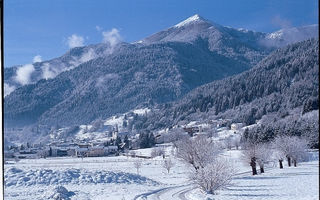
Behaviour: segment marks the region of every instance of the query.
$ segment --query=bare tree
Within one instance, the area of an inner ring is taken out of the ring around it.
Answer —
[[[235,171],[232,165],[230,165],[228,161],[224,159],[219,158],[208,164],[204,167],[199,169],[199,170],[193,172],[190,177],[191,181],[192,181],[205,191],[211,194],[215,194],[216,190],[221,189],[228,185],[232,179],[235,173]]]
[[[153,158],[159,156],[163,156],[165,153],[164,149],[160,147],[155,147],[157,148],[153,148],[151,152],[151,157]]]
[[[252,142],[247,142],[242,144],[243,149],[242,152],[242,159],[243,159],[245,163],[249,163],[252,169],[252,175],[257,175],[257,171],[256,166],[257,166],[258,150],[258,145]]]
[[[264,164],[268,163],[270,160],[272,154],[271,149],[271,145],[268,143],[259,143],[257,147],[257,162],[260,168],[260,173],[264,173]]]
[[[291,160],[293,149],[292,145],[290,145],[290,136],[277,136],[273,142],[273,144],[276,150],[286,158],[287,158],[289,168],[290,166],[291,168]],[[280,160],[279,161],[280,163]]]
[[[171,141],[173,143],[173,147],[175,148],[179,147],[177,146],[178,144],[178,142],[179,144],[181,140],[185,140],[189,138],[189,135],[188,137],[187,133],[182,132],[182,128],[181,130],[172,132],[169,133],[169,138],[170,138],[169,142]]]
[[[306,150],[308,146],[307,140],[304,140],[306,139],[295,136],[277,136],[273,142],[273,145],[280,155],[287,158],[289,168],[291,166],[291,162],[293,162],[294,166],[297,166],[297,162],[303,160],[306,156]]]
[[[168,158],[164,160],[163,161],[163,166],[167,171],[169,173],[171,168],[176,164],[169,158]]]
[[[233,167],[226,160],[217,158],[219,153],[220,153],[221,149],[218,145],[211,140],[203,136],[199,136],[195,138],[188,138],[181,140],[177,143],[177,157],[182,159],[186,163],[192,167],[190,178],[196,184],[201,188],[207,192],[214,194],[216,190],[220,189],[228,184],[229,184],[234,173]]]
[[[307,158],[307,154],[306,149],[308,148],[308,144],[307,140],[303,138],[293,137],[292,136],[290,143],[291,141],[291,145],[295,147],[291,155],[292,156],[292,160],[295,168],[296,166],[297,168],[297,162],[299,162],[305,160]]]
[[[280,151],[274,148],[273,151],[272,157],[274,157],[279,163],[279,168],[282,169],[283,169],[283,162],[285,157],[283,153]]]
[[[181,139],[186,137],[187,136],[187,132],[186,134],[185,131],[181,128],[175,128],[171,130],[166,134],[163,136],[165,137],[164,140],[165,143],[172,142],[175,146],[175,142],[181,140]]]
[[[142,160],[141,159],[137,159],[133,162],[135,169],[136,167],[137,173],[138,174],[139,174],[139,170],[142,166]]]
[[[220,151],[220,149],[210,140],[207,137],[203,136],[199,136],[195,138],[185,138],[177,142],[177,157],[181,159],[185,162],[189,164],[196,170],[200,168],[202,168],[208,163],[215,159]]]

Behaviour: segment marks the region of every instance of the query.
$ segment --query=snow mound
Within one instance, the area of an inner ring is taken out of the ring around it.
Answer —
[[[139,175],[130,173],[119,172],[101,171],[89,171],[82,169],[68,169],[63,171],[47,169],[27,170],[25,171],[21,169],[11,168],[5,171],[5,187],[16,186],[21,186],[44,185],[50,185],[73,184],[77,184],[81,185],[88,184],[94,184],[115,183],[134,184],[157,185],[160,183]]]
[[[75,193],[71,191],[68,191],[65,187],[61,186],[55,186],[53,190],[52,191],[48,191],[43,197],[43,199],[62,200],[70,200],[70,197],[74,195],[75,195]]]

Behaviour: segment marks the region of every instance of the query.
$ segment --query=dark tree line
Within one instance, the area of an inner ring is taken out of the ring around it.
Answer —
[[[149,148],[154,146],[155,144],[155,138],[153,134],[154,133],[141,133],[139,136],[139,144],[140,148]]]

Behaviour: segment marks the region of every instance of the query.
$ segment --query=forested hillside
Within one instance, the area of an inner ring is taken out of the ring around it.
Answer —
[[[277,113],[283,117],[287,116],[290,112],[296,108],[302,107],[302,114],[319,108],[318,102],[319,82],[319,48],[318,39],[311,39],[306,41],[300,42],[275,51],[269,56],[261,61],[257,66],[250,70],[228,78],[210,83],[195,89],[189,93],[180,101],[170,104],[163,105],[159,110],[160,114],[155,113],[144,120],[147,126],[140,126],[145,128],[151,123],[155,129],[159,128],[168,127],[183,121],[194,120],[202,118],[220,117],[232,119],[235,122],[243,122],[249,125],[254,123],[263,116],[269,113]]]

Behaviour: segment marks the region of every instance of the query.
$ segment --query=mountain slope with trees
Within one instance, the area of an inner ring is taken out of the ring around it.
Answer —
[[[275,51],[252,69],[243,73],[201,86],[188,93],[184,98],[177,102],[170,104],[166,104],[161,108],[157,108],[163,113],[150,115],[145,122],[146,126],[153,123],[153,128],[159,128],[168,127],[183,121],[189,121],[203,118],[218,117],[227,118],[231,119],[235,122],[242,122],[249,125],[254,123],[263,116],[269,113],[279,113],[279,116],[286,117],[290,112],[296,108],[302,108],[302,114],[319,109],[318,99],[319,85],[319,48],[318,39],[312,39],[297,43]]]

